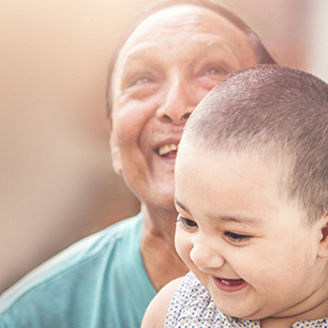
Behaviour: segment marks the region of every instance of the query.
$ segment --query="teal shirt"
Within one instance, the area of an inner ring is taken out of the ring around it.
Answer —
[[[137,217],[124,220],[102,231],[80,241],[36,269],[0,296],[0,328],[93,328],[118,327],[131,328],[139,327],[145,310],[147,306],[156,293],[145,270],[140,251],[141,225],[142,218],[140,213]]]

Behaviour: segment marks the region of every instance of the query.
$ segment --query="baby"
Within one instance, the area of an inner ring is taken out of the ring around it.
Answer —
[[[261,65],[234,74],[214,88],[193,113],[187,123],[177,156],[175,178],[175,201],[178,212],[175,240],[177,252],[191,271],[185,276],[166,285],[153,300],[146,312],[142,327],[272,327],[276,328],[293,327],[328,327],[328,84],[307,73],[274,65]]]

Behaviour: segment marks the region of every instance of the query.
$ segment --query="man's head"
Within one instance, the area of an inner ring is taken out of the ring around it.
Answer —
[[[175,175],[175,201],[179,216],[175,238],[175,243],[178,254],[209,291],[217,307],[224,313],[245,319],[282,318],[292,318],[289,326],[297,319],[316,319],[327,315],[328,290],[327,286],[328,240],[328,85],[310,74],[274,65],[262,65],[232,75],[213,89],[192,114],[186,125],[177,156]]]
[[[224,10],[216,11],[209,7],[218,8],[211,1],[173,1],[159,2],[140,19],[124,41],[114,61],[113,68],[109,78],[109,91],[111,142],[112,156],[114,169],[122,175],[130,188],[148,208],[162,209],[174,212],[173,195],[174,186],[173,177],[176,152],[185,122],[198,103],[213,87],[230,73],[256,64],[260,61],[270,58],[263,47],[257,47],[260,41],[254,41],[255,37],[238,18]],[[258,54],[258,48],[263,49]]]
[[[112,105],[112,92],[113,74],[115,66],[119,53],[130,36],[134,31],[143,21],[157,12],[163,9],[179,5],[192,5],[208,9],[221,16],[226,19],[244,33],[247,37],[257,57],[257,62],[260,64],[273,64],[275,61],[265,47],[255,31],[250,28],[246,23],[231,11],[214,0],[162,0],[151,2],[137,15],[136,15],[125,32],[122,36],[113,52],[109,63],[108,72],[106,92],[107,102],[107,115],[109,119],[111,119]]]

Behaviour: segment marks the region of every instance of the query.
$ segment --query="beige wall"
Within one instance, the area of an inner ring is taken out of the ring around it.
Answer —
[[[146,1],[127,0],[113,1],[70,0],[66,1],[50,0],[1,0],[0,5],[0,102],[1,106],[0,117],[0,239],[1,243],[0,254],[1,267],[0,278],[0,291],[36,265],[78,239],[110,224],[120,218],[138,212],[137,202],[128,192],[119,178],[114,175],[111,169],[105,115],[105,98],[104,94],[107,64],[114,43],[128,18]],[[224,1],[254,28],[280,63],[320,73],[327,79],[327,25],[322,13],[327,11],[325,0],[228,0]]]

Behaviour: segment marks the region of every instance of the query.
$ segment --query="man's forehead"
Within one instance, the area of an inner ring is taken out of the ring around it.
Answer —
[[[181,36],[181,42],[185,47],[186,52],[191,50],[197,46],[199,47],[198,53],[208,54],[210,51],[227,50],[231,51],[231,47],[222,36],[218,35],[214,35],[203,33],[201,34],[193,35],[187,39]],[[132,47],[126,52],[124,57],[124,61],[130,63],[134,61],[144,60],[146,56],[151,58],[153,54],[165,57],[168,54],[162,54],[158,52],[160,46],[155,42],[150,41],[145,41],[138,43],[133,47]],[[176,39],[174,40],[167,40],[169,44],[176,45]],[[187,57],[192,59],[193,53],[189,53],[190,57]],[[172,48],[173,55],[176,50]]]
[[[245,33],[223,16],[209,9],[193,5],[175,5],[156,12],[141,22],[131,34],[123,46],[118,56],[116,66],[125,65],[129,56],[137,59],[151,53],[152,49],[158,55],[156,47],[162,48],[165,44],[166,49],[176,49],[177,45],[184,45],[186,51],[193,51],[192,47],[198,47],[198,51],[202,48],[215,51],[224,48],[228,51],[227,57],[232,57],[229,52],[233,52],[237,56],[241,57],[250,53],[253,58],[253,50]]]
[[[196,28],[201,32],[211,32],[213,33],[218,32],[217,25],[220,25],[220,33],[223,33],[227,30],[231,31],[231,29],[239,31],[240,33],[244,33],[225,17],[218,13],[206,8],[194,5],[185,4],[181,4],[162,9],[149,16],[139,24],[129,37],[122,48],[122,49],[130,46],[140,38],[146,38],[153,39],[155,32],[160,32],[164,37],[165,33],[170,39],[178,32],[187,32],[192,28]],[[212,26],[214,22],[216,26]]]

